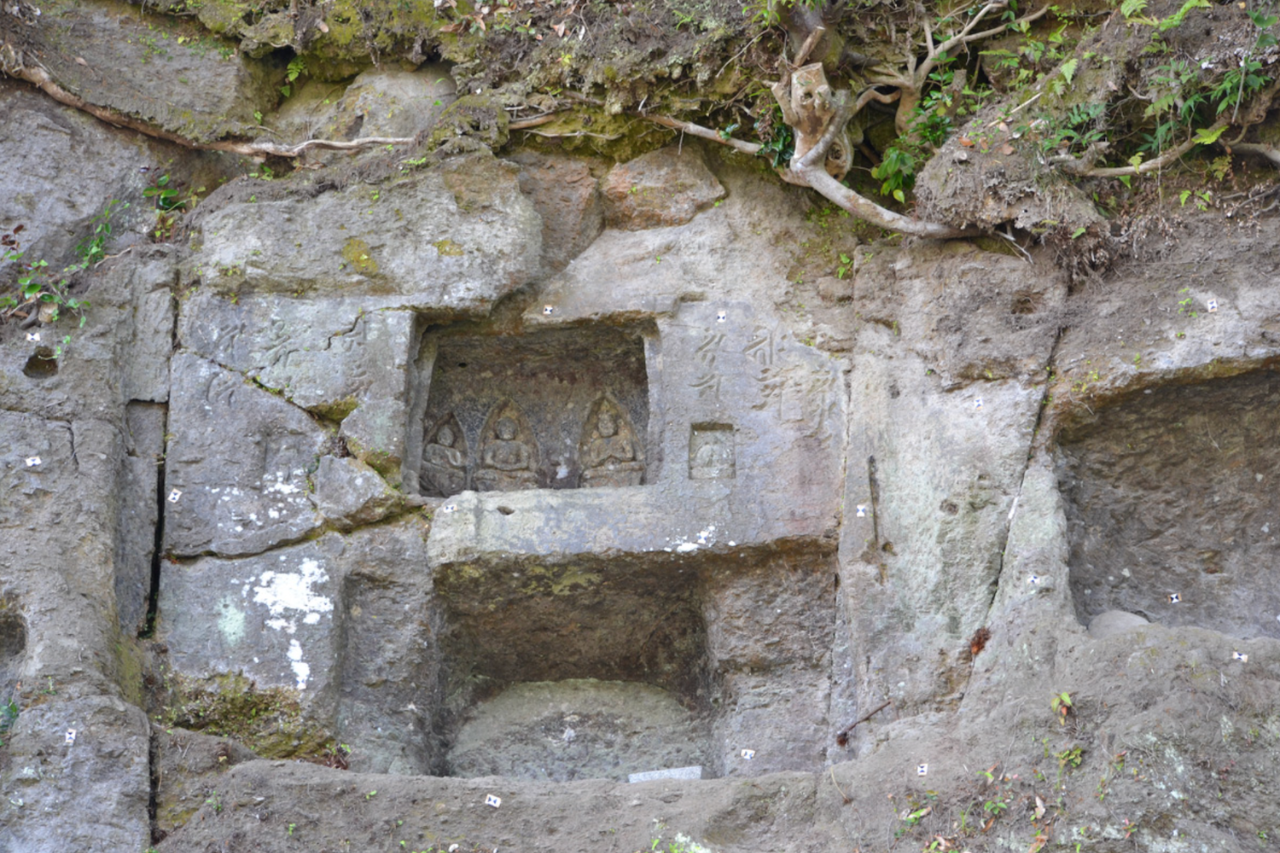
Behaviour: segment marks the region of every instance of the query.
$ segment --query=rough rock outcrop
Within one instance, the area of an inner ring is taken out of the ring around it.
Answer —
[[[346,169],[233,181],[197,206],[186,245],[143,244],[82,272],[69,287],[91,302],[86,321],[0,323],[0,851],[400,847],[541,850],[652,849],[822,851],[939,845],[962,849],[1239,849],[1280,826],[1274,790],[1280,631],[1273,570],[1277,319],[1275,224],[1182,211],[1183,240],[1139,246],[1152,260],[1112,269],[1104,286],[1071,286],[1058,268],[969,244],[874,240],[788,188],[688,140],[621,165],[542,150]],[[94,149],[103,176],[50,175],[33,248],[64,252],[145,159],[129,138],[4,88],[1,101],[71,134],[58,159]],[[430,78],[367,72],[333,113],[400,131],[428,128],[436,105],[403,100],[405,114],[378,114],[378,105]],[[27,144],[8,134],[0,147],[29,165]],[[0,178],[29,194],[30,175]],[[673,772],[629,785],[633,772]]]

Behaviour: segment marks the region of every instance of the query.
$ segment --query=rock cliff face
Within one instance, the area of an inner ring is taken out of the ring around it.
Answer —
[[[1271,850],[1280,831],[1275,757],[1280,746],[1280,438],[1280,309],[1276,222],[1182,211],[1099,281],[1073,284],[1046,253],[1025,260],[980,241],[904,241],[875,236],[749,161],[687,138],[620,164],[531,139],[502,148],[458,145],[453,156],[325,155],[284,177],[224,154],[196,153],[107,126],[13,81],[0,81],[0,230],[55,267],[107,223],[101,259],[70,278],[68,294],[90,302],[85,319],[0,325],[0,851],[406,850],[825,851],[908,849]],[[81,94],[203,140],[257,123],[286,71],[272,58],[181,50],[114,86],[91,77],[97,53],[129,40],[143,13],[90,3]],[[445,67],[376,71],[291,100],[269,122],[290,134],[325,126],[351,137],[430,131],[455,99]],[[207,195],[181,223],[162,189]],[[192,73],[208,86],[148,89]],[[82,39],[67,10],[57,39]]]

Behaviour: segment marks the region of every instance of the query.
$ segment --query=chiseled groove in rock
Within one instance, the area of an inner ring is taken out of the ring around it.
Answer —
[[[1037,449],[1045,444],[1040,439],[1041,428],[1044,421],[1046,408],[1043,397],[1041,404],[1037,407],[1035,419],[1028,441],[1028,449],[1018,481],[1018,489],[1000,535],[998,553],[999,567],[989,587],[989,595],[986,608],[988,618],[983,620],[985,625],[988,621],[998,593],[1005,564],[1005,557],[1013,522],[1031,461]],[[1047,395],[1056,362],[1059,347],[1065,328],[1060,327],[1055,336],[1043,369],[1045,373],[1044,392]]]

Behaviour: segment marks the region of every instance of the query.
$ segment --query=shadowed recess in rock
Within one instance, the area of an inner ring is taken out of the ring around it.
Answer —
[[[425,381],[420,389],[417,410],[425,412],[413,431],[421,429],[420,451],[409,450],[419,467],[418,485],[423,495],[445,497],[468,488],[483,491],[639,485],[654,479],[646,474],[649,401],[643,337],[636,331],[611,327],[540,332],[521,336],[477,336],[444,331],[427,335],[424,343]]]
[[[624,778],[631,773],[693,765],[702,765],[704,777],[744,773],[739,751],[749,745],[773,769],[813,769],[823,762],[831,687],[830,652],[835,624],[831,555],[812,549],[685,556],[662,553],[611,559],[595,556],[569,560],[527,560],[452,564],[435,570],[435,590],[442,607],[441,651],[448,704],[449,773],[463,776],[506,775],[535,779]]]
[[[15,691],[15,684],[20,674],[25,654],[27,635],[25,621],[22,617],[17,599],[10,596],[0,595],[0,704],[6,703]]]
[[[1071,586],[1078,618],[1085,624],[1102,611],[1124,610],[1167,625],[1194,625],[1241,637],[1280,636],[1280,567],[1274,562],[1280,527],[1280,373],[1269,369],[1193,385],[1171,385],[1150,390],[1099,411],[1089,422],[1069,429],[1062,435],[1059,480],[1065,492],[1070,546]]]

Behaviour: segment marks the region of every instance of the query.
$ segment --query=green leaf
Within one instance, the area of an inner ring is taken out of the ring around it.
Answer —
[[[1179,11],[1169,18],[1159,22],[1158,29],[1163,32],[1181,25],[1187,13],[1191,10],[1197,8],[1209,8],[1211,4],[1208,0],[1185,0]]]
[[[1192,194],[1191,190],[1183,190],[1180,194],[1180,205],[1184,206]]]
[[[1087,232],[1087,228],[1082,226],[1076,229],[1071,235],[1071,239],[1074,240]]]
[[[901,203],[905,203],[905,195],[902,189],[894,189],[892,194],[895,199]]]
[[[847,265],[851,263],[850,258],[846,254],[842,253],[839,256],[841,263]]]
[[[1078,65],[1078,60],[1073,57],[1061,66],[1061,73],[1069,86],[1073,81],[1074,75]]]
[[[1227,128],[1226,124],[1216,129],[1201,129],[1197,131],[1193,141],[1197,144],[1208,145],[1217,141]]]
[[[1124,0],[1121,4],[1120,10],[1127,19],[1131,18],[1145,10],[1148,4],[1146,0]]]

